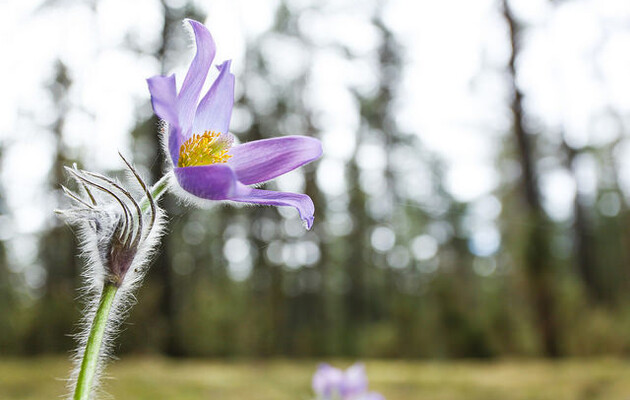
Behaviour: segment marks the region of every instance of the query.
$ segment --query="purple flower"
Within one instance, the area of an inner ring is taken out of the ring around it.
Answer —
[[[368,381],[363,364],[354,364],[344,372],[327,364],[321,364],[313,377],[312,383],[313,389],[320,400],[330,400],[334,399],[345,400],[384,400],[383,396],[375,392],[368,392]]]
[[[228,131],[234,100],[234,76],[230,71],[231,60],[218,65],[219,75],[203,98],[198,100],[216,51],[215,43],[209,31],[199,22],[187,20],[192,27],[195,37],[197,50],[178,94],[174,75],[152,77],[147,80],[155,114],[167,123],[165,142],[172,162],[176,181],[183,190],[197,198],[218,201],[230,201],[278,206],[291,206],[297,209],[301,218],[310,230],[313,221],[314,207],[312,200],[305,194],[279,192],[257,189],[250,186],[268,181],[319,158],[322,153],[321,143],[316,139],[303,136],[289,136],[255,141],[233,146],[233,137]]]
[[[344,378],[344,375],[342,371],[327,364],[321,364],[314,375],[312,381],[312,386],[315,393],[325,398],[331,397],[334,394],[339,392],[342,386]]]

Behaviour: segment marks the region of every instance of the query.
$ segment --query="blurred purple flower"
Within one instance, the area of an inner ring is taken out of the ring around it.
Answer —
[[[374,392],[368,392],[368,381],[363,364],[355,364],[348,368],[345,372],[326,364],[321,364],[313,377],[312,384],[313,388],[319,399],[324,400],[385,400],[381,394]]]
[[[320,157],[322,153],[321,143],[316,139],[303,136],[289,136],[255,141],[233,146],[233,137],[228,131],[234,100],[234,76],[230,71],[231,60],[218,65],[219,75],[203,98],[198,100],[216,51],[215,43],[208,29],[199,22],[187,20],[192,27],[195,37],[197,50],[178,94],[174,76],[156,76],[147,79],[155,114],[167,123],[165,143],[173,165],[175,178],[180,187],[197,198],[219,201],[227,200],[238,202],[278,206],[293,206],[310,230],[313,221],[314,207],[312,200],[305,194],[279,192],[257,189],[249,186],[265,182],[291,171]]]
[[[332,396],[334,392],[339,392],[344,379],[344,375],[342,371],[327,364],[321,364],[314,375],[312,381],[313,390],[319,395],[325,398]]]

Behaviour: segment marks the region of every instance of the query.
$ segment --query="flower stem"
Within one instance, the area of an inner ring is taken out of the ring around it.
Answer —
[[[105,283],[101,295],[99,302],[89,334],[78,377],[74,395],[74,400],[89,400],[92,389],[92,386],[99,362],[100,353],[108,318],[118,287],[110,283]]]
[[[166,191],[168,187],[169,183],[170,175],[165,175],[149,189],[152,197],[156,202]],[[150,204],[146,196],[142,198],[139,204],[142,212],[146,212],[149,208]]]

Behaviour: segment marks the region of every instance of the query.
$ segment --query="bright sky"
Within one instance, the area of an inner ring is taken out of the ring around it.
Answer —
[[[150,114],[145,78],[159,73],[159,65],[151,57],[143,57],[125,48],[125,39],[131,37],[150,54],[159,42],[162,17],[158,0],[101,0],[94,11],[81,2],[61,2],[59,8],[42,8],[43,0],[25,0],[0,3],[0,52],[7,60],[0,64],[0,135],[5,153],[1,174],[10,208],[14,211],[13,234],[32,235],[51,217],[47,191],[42,190],[51,162],[51,137],[46,128],[55,118],[46,84],[52,78],[55,59],[60,59],[69,66],[73,83],[70,95],[71,110],[63,135],[69,150],[91,155],[84,160],[86,168],[100,170],[120,168],[116,150],[127,150],[130,130],[139,111]],[[446,186],[458,200],[492,203],[491,191],[500,183],[495,163],[509,123],[505,66],[510,52],[506,28],[496,0],[389,0],[384,9],[384,20],[405,48],[405,67],[398,95],[393,105],[401,130],[417,134],[427,148],[447,161]],[[514,9],[527,28],[522,56],[518,61],[520,86],[525,93],[527,111],[553,144],[563,135],[572,147],[601,146],[617,140],[626,127],[630,113],[630,3],[626,0],[573,0],[553,3],[547,0],[513,0]],[[339,179],[320,179],[323,189],[332,195],[344,190],[343,174],[336,174],[352,153],[358,123],[357,108],[349,88],[368,93],[376,87],[374,50],[380,39],[370,20],[373,2],[296,0],[287,2],[293,10],[301,12],[300,28],[319,48],[311,57],[312,79],[308,102],[321,116],[326,157],[320,162],[319,172]],[[269,29],[277,1],[215,0],[197,3],[209,14],[206,22],[218,45],[217,62],[231,57],[238,84],[244,81],[246,41]],[[580,161],[581,183],[579,188],[564,168],[550,161],[541,180],[549,213],[559,219],[568,218],[575,191],[593,192],[598,174],[596,163],[586,157]],[[283,38],[271,38],[261,49],[279,77],[292,77],[306,66],[301,43]],[[630,196],[630,145],[626,139],[617,146],[615,163],[626,194]],[[491,221],[480,221],[482,253],[498,240]],[[359,150],[366,160],[382,159],[382,149],[369,142]],[[422,257],[434,246],[426,238],[417,240],[415,251]],[[330,45],[342,43],[357,59],[349,61]],[[172,70],[182,76],[192,52]],[[27,246],[16,252],[30,253]]]

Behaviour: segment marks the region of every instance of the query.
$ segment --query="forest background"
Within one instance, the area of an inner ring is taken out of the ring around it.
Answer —
[[[83,267],[71,229],[54,216],[53,210],[64,206],[59,185],[68,181],[62,167],[75,162],[87,169],[120,175],[123,166],[116,153],[119,148],[153,182],[161,176],[163,161],[145,78],[159,73],[184,72],[192,55],[182,18],[202,20],[212,32],[218,47],[217,62],[230,57],[236,77],[236,102],[231,129],[243,141],[296,133],[322,139],[325,155],[320,161],[268,184],[268,188],[304,191],[315,200],[315,227],[306,232],[293,210],[255,207],[196,210],[180,206],[170,195],[162,201],[170,217],[167,235],[120,336],[116,353],[162,354],[179,357],[244,357],[454,358],[467,357],[626,355],[630,354],[630,3],[622,0],[332,1],[89,1],[35,0],[0,3],[0,88],[0,355],[64,354],[75,346],[71,336],[80,317],[80,275]]]

